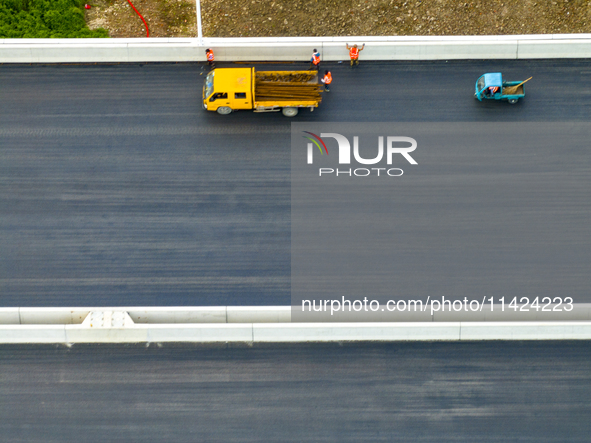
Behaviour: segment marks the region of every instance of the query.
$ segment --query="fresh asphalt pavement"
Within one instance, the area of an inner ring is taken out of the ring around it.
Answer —
[[[237,113],[224,117],[200,110],[201,67],[196,64],[137,64],[82,66],[0,66],[0,302],[0,306],[213,305],[289,304],[290,280],[290,120],[278,114]],[[485,343],[334,344],[227,346],[166,345],[134,346],[0,346],[0,441],[110,441],[245,441],[588,442],[591,431],[591,350],[588,342],[493,342]],[[360,121],[489,123],[491,135],[506,122],[588,122],[591,117],[591,61],[382,62],[364,63],[356,70],[332,63],[333,87],[319,110],[297,116],[297,121]],[[478,103],[472,97],[473,83],[481,73],[499,70],[512,80],[533,76],[522,104]],[[579,221],[589,224],[588,183],[559,180],[549,203],[556,204],[566,191],[578,190],[568,209],[580,203]],[[588,237],[582,237],[578,246],[581,268],[561,269],[581,293],[589,288],[585,271]],[[558,264],[571,261],[568,249],[556,241],[548,241]],[[533,250],[524,249],[532,280],[542,275]],[[587,165],[584,155],[573,150],[579,178]],[[481,177],[474,173],[472,184],[479,186]],[[527,235],[526,225],[515,229]],[[561,164],[569,171],[568,157]]]
[[[225,116],[201,110],[202,66],[198,64],[0,65],[0,251],[0,306],[286,305],[290,300],[290,121],[352,121],[489,123],[491,139],[504,122],[588,122],[591,117],[591,60],[564,61],[509,61],[363,62],[354,70],[343,64],[325,63],[333,71],[334,83],[319,109],[289,119],[278,113],[260,114],[244,111]],[[527,225],[517,226],[513,233],[519,247],[519,231],[524,233],[519,282],[532,281],[553,269],[560,269],[557,283],[570,282],[577,302],[590,302],[582,294],[589,294],[589,239],[587,227],[591,210],[588,178],[555,181],[551,201],[534,200],[551,214],[560,206],[561,196],[570,195],[565,226],[575,226],[576,254],[558,239],[535,238],[537,242],[548,240],[551,252],[543,267],[535,268],[539,249],[528,247]],[[526,85],[527,97],[516,105],[495,102],[479,103],[472,97],[474,81],[481,73],[501,70],[508,79],[534,78]],[[576,152],[572,159],[555,157],[563,162],[558,177],[584,177],[589,165],[584,152]],[[496,177],[474,174],[465,187],[482,186],[482,180],[514,179],[506,169]],[[450,262],[443,254],[424,257],[427,268]],[[305,64],[266,64],[261,69],[305,69]],[[527,195],[532,182],[515,180],[515,195]],[[501,275],[499,290],[510,290],[515,282],[510,275]],[[424,288],[436,287],[440,274],[423,275]],[[493,246],[497,238],[479,238],[482,248]],[[531,156],[532,173],[545,160]],[[468,236],[457,248],[470,247]],[[442,218],[442,232],[452,230]],[[578,174],[569,174],[574,162]]]
[[[249,442],[420,442],[439,443],[588,442],[591,431],[591,342],[534,342],[348,344],[223,346],[168,345],[134,346],[0,346],[0,440],[8,442]]]

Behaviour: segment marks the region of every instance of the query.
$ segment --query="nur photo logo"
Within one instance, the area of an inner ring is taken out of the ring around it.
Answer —
[[[302,137],[307,139],[307,164],[314,164],[314,156],[317,148],[320,156],[329,155],[326,143],[323,139],[329,138],[336,140],[338,151],[338,164],[333,167],[319,167],[319,176],[333,175],[338,176],[344,175],[361,177],[370,175],[385,176],[401,176],[405,172],[399,168],[376,167],[372,168],[339,168],[338,165],[352,165],[352,152],[354,164],[363,165],[377,165],[385,159],[388,166],[393,164],[393,156],[402,156],[409,164],[414,165],[418,164],[410,154],[417,149],[417,143],[414,138],[402,136],[377,136],[377,154],[372,158],[363,157],[360,151],[359,136],[353,136],[353,149],[351,149],[351,143],[348,138],[339,133],[320,133],[320,136],[308,131],[303,131],[306,135]],[[326,164],[326,159],[321,163]]]
[[[321,154],[323,154],[323,152],[322,147],[324,148],[324,153],[325,151],[327,156],[328,155],[328,151],[326,145],[322,139],[318,136],[317,135],[307,131],[302,131],[305,133],[312,135],[315,139],[312,138],[307,136],[303,136],[304,138],[309,140],[315,144],[318,148],[319,149]],[[311,152],[312,148],[312,144],[308,143],[308,159],[310,160]],[[321,148],[320,144],[323,144]],[[311,162],[309,161],[308,161],[309,164]]]

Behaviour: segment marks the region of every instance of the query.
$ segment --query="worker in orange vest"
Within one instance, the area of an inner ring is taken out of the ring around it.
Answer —
[[[318,49],[314,49],[313,52],[312,57],[310,60],[310,68],[308,69],[316,69],[317,71],[319,70],[320,58],[320,53],[316,50]]]
[[[351,67],[352,67],[359,64],[358,58],[359,56],[359,52],[363,50],[365,45],[364,43],[362,47],[363,48],[358,48],[357,44],[356,44],[351,47],[347,44],[346,43],[346,47],[349,51],[350,58],[351,62]]]
[[[330,92],[329,86],[332,82],[332,76],[330,71],[326,70],[325,73],[324,77],[321,80],[321,81],[325,86],[325,92]]]
[[[205,52],[208,63],[211,69],[215,68],[215,62],[214,64],[215,59],[213,50],[208,48]]]

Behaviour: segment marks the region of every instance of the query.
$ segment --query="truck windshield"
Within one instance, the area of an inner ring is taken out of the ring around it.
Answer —
[[[477,84],[477,90],[481,92],[484,87],[484,76],[480,78],[479,77]]]
[[[212,94],[214,90],[213,84],[214,82],[214,70],[207,75],[205,82],[205,98],[209,97]]]

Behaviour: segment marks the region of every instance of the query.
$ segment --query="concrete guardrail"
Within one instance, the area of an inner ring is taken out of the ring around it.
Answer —
[[[554,321],[591,321],[591,303],[575,303],[571,312],[558,305],[544,306],[545,311],[531,309],[523,312],[521,305],[514,309],[505,306],[503,310],[500,305],[486,305],[482,310],[473,312],[469,310],[455,311],[449,306],[444,310],[432,312],[427,308],[419,312],[409,311],[379,312],[362,315],[358,312],[337,312],[331,315],[330,311],[318,313],[314,311],[313,316],[302,316],[296,307],[293,312],[291,306],[248,306],[142,307],[32,308],[0,308],[0,325],[21,325],[82,324],[91,312],[126,312],[133,324],[185,324],[214,323],[302,323],[311,322],[332,323],[377,322],[400,323],[485,322]]]
[[[445,60],[468,59],[528,59],[551,58],[591,58],[591,34],[549,34],[545,35],[468,36],[376,36],[330,37],[225,38],[205,38],[201,42],[196,38],[143,38],[121,39],[0,39],[0,63],[107,63],[130,62],[186,62],[205,61],[204,47],[214,48],[217,61],[288,61],[304,62],[310,60],[312,49],[318,48],[324,61],[337,61],[348,60],[348,52],[345,48],[345,43],[366,43],[366,48],[361,54],[361,60]]]
[[[303,322],[340,323],[349,323],[366,321],[396,323],[491,322],[547,321],[591,321],[591,303],[577,303],[572,311],[553,311],[561,306],[555,305],[545,306],[546,311],[536,310],[522,311],[521,305],[514,309],[505,306],[503,310],[500,305],[486,306],[480,311],[455,311],[451,310],[432,312],[428,309],[418,312],[411,311],[377,312],[373,315],[360,316],[358,312],[338,312],[331,315],[330,311],[318,313],[314,312],[313,317],[301,316],[300,312],[292,313],[291,306],[228,306],[206,307],[104,307],[36,308],[30,307],[0,308],[0,325],[23,325],[82,324],[88,317],[91,312],[126,312],[133,324],[175,324],[250,323],[299,323]]]
[[[591,321],[585,322],[450,322],[428,323],[263,323],[209,324],[137,324],[125,327],[92,328],[77,324],[57,325],[0,325],[0,344],[22,344],[45,343],[69,344],[82,343],[152,343],[175,342],[246,342],[250,343],[267,342],[323,342],[346,341],[464,341],[489,340],[591,340]]]
[[[430,321],[350,322],[320,322],[308,323],[291,321],[291,306],[268,307],[202,307],[180,308],[171,307],[99,308],[0,308],[0,344],[13,343],[136,343],[167,342],[313,342],[336,341],[390,341],[425,340],[429,341],[482,340],[522,340],[591,339],[591,320],[589,316],[591,304],[578,305],[577,314],[567,320],[563,317],[548,318],[550,321],[473,321],[478,318],[473,316],[472,321],[457,321],[457,316],[440,317],[445,321],[437,321],[433,316]]]
[[[184,324],[197,323],[279,323],[291,321],[291,306],[222,306],[220,307],[102,307],[32,308],[26,307],[0,308],[0,325],[23,325],[82,324],[91,312],[126,312],[135,324],[173,324],[180,323]]]
[[[514,309],[505,306],[503,310],[500,305],[486,306],[481,311],[455,311],[451,309],[431,313],[427,308],[419,312],[410,311],[376,312],[375,316],[369,315],[361,316],[356,312],[337,312],[331,315],[330,311],[318,313],[314,312],[313,317],[301,316],[300,312],[292,313],[291,306],[228,306],[206,307],[102,307],[38,308],[28,307],[0,308],[0,325],[82,324],[91,312],[126,312],[134,324],[188,324],[211,323],[280,323],[319,322],[346,323],[367,321],[395,323],[422,322],[473,322],[500,321],[504,322],[519,321],[591,321],[591,303],[579,303],[573,305],[574,309],[568,312],[558,305],[544,306],[545,311],[537,310],[522,311],[521,305]],[[557,307],[563,310],[556,312]]]

